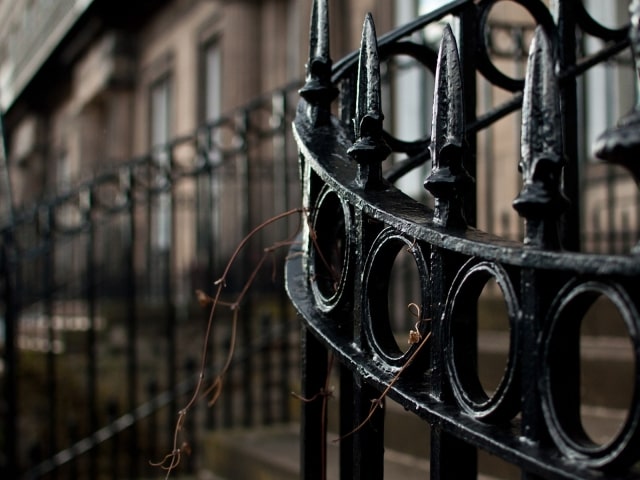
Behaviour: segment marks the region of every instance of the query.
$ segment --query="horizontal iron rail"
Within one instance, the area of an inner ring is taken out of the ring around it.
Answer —
[[[387,225],[393,225],[399,230],[416,239],[450,251],[470,255],[480,255],[485,259],[522,268],[535,268],[549,270],[572,270],[577,264],[584,274],[604,274],[632,277],[640,274],[640,263],[628,260],[637,258],[634,254],[622,255],[610,255],[547,250],[530,247],[523,249],[522,243],[484,232],[472,227],[467,227],[463,230],[447,230],[433,224],[433,210],[421,203],[409,199],[393,187],[380,192],[351,188],[358,168],[346,153],[351,143],[342,124],[335,123],[329,128],[313,129],[299,121],[293,129],[301,152],[319,178],[348,203],[356,206],[369,216]],[[315,145],[323,147],[318,150],[314,149]]]

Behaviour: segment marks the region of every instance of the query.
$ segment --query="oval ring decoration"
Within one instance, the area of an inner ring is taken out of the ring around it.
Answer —
[[[517,369],[518,336],[517,329],[517,319],[520,311],[517,297],[508,274],[502,266],[492,262],[470,259],[459,271],[454,280],[448,295],[444,319],[444,336],[448,344],[445,350],[445,356],[448,374],[454,397],[464,411],[475,418],[488,421],[508,421],[519,411],[520,405],[518,400],[520,393]],[[503,295],[509,320],[510,334],[510,341],[504,373],[493,394],[489,395],[482,386],[478,376],[476,360],[469,357],[474,353],[477,358],[477,348],[474,335],[469,335],[468,328],[477,328],[477,300],[480,296],[485,285],[491,278],[495,280]]]
[[[424,338],[430,328],[426,320],[427,314],[426,310],[430,303],[428,289],[429,276],[427,262],[421,246],[414,240],[410,239],[391,228],[386,228],[380,232],[371,247],[365,264],[363,276],[361,301],[363,316],[366,322],[365,329],[367,339],[374,353],[382,359],[390,366],[396,368],[402,368],[418,347],[419,342],[414,343],[404,352],[399,348],[391,328],[388,297],[390,273],[397,255],[403,247],[413,258],[420,281],[419,290],[421,298],[416,298],[415,304],[420,306],[420,318],[416,318],[415,322],[420,338]],[[412,368],[423,364],[422,359],[428,359],[428,344],[420,352],[419,359],[413,359]]]
[[[483,0],[478,4],[479,16],[477,36],[478,48],[478,69],[483,75],[488,80],[494,85],[512,92],[522,90],[524,86],[524,78],[513,78],[502,72],[494,63],[490,57],[489,50],[488,39],[486,33],[490,13],[492,9],[497,3],[509,1],[519,5],[527,11],[535,21],[537,25],[541,25],[551,40],[556,37],[556,29],[554,21],[549,12],[548,8],[539,0]],[[524,52],[528,51],[527,45]]]
[[[322,312],[329,312],[337,306],[342,298],[347,277],[350,273],[350,260],[351,242],[348,232],[348,227],[351,223],[351,217],[349,206],[341,199],[335,191],[325,186],[318,197],[311,221],[311,227],[313,231],[310,235],[310,261],[309,265],[312,290],[318,307]]]
[[[572,282],[559,293],[551,309],[547,327],[543,333],[539,369],[540,386],[543,412],[552,439],[560,451],[566,456],[579,459],[590,467],[628,466],[636,454],[640,438],[640,370],[640,345],[638,326],[635,319],[639,318],[635,304],[621,285],[599,281]],[[636,368],[634,377],[633,400],[630,404],[626,420],[615,437],[603,444],[597,444],[586,434],[582,425],[580,410],[579,378],[568,380],[567,374],[576,368],[575,361],[579,361],[580,326],[586,312],[599,296],[605,296],[617,309],[628,331],[630,339],[633,343],[633,354]]]

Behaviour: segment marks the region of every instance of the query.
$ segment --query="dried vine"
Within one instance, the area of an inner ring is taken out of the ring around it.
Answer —
[[[257,263],[245,283],[241,291],[232,302],[225,302],[221,300],[222,291],[226,286],[226,280],[233,265],[248,242],[259,232],[275,222],[296,214],[307,215],[307,210],[303,208],[295,208],[272,217],[262,223],[249,232],[238,245],[230,257],[222,274],[213,284],[216,288],[214,296],[210,296],[202,290],[196,290],[196,296],[200,305],[204,307],[210,306],[209,315],[203,341],[198,379],[194,390],[187,404],[178,412],[178,416],[174,430],[172,450],[159,461],[149,463],[166,471],[165,479],[168,479],[172,471],[176,469],[180,463],[183,455],[190,453],[191,447],[187,441],[180,442],[181,432],[187,415],[200,398],[209,397],[207,404],[210,408],[215,404],[221,394],[225,376],[230,368],[235,350],[238,319],[240,306],[256,277],[266,261],[276,251],[284,247],[288,247],[295,243],[294,239],[300,228],[286,241],[277,242],[263,250],[263,255]],[[213,327],[217,307],[228,307],[232,313],[231,337],[226,361],[209,386],[205,388],[206,375],[207,355],[209,348],[209,341]]]

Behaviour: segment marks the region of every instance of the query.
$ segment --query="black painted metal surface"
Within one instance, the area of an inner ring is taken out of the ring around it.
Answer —
[[[609,29],[594,21],[579,0],[555,1],[553,13],[542,1],[517,1],[537,22],[524,81],[507,77],[492,64],[487,52],[488,12],[497,1],[455,1],[377,40],[371,16],[366,17],[360,51],[338,62],[329,75],[327,1],[316,0],[312,20],[312,45],[307,78],[293,127],[300,154],[303,200],[311,218],[300,247],[295,247],[287,262],[287,289],[304,322],[303,381],[306,396],[312,397],[325,382],[327,354],[335,356],[341,367],[340,433],[347,436],[368,414],[372,399],[388,388],[388,395],[431,426],[431,479],[476,478],[478,448],[517,466],[524,478],[640,478],[640,323],[637,287],[640,264],[634,250],[617,256],[579,253],[579,220],[576,76],[628,46],[627,28]],[[630,340],[635,373],[630,380],[633,397],[620,431],[602,445],[585,434],[580,415],[580,324],[587,309],[602,295],[619,311]],[[512,159],[522,176],[522,189],[512,205],[525,221],[524,243],[511,241],[475,229],[475,133],[522,105],[521,156]],[[383,129],[379,61],[408,50],[429,68],[437,53],[411,42],[410,35],[448,14],[458,17],[457,37],[445,27],[437,62],[431,138],[402,143]],[[509,346],[505,370],[494,392],[486,393],[478,380],[476,304],[484,285],[491,280],[499,286],[508,311]],[[387,297],[393,260],[402,249],[409,253],[419,275],[417,335],[428,343],[415,342],[403,352],[393,338]],[[342,442],[340,478],[383,479],[381,459],[384,430],[379,414]],[[423,182],[436,206],[432,209],[400,193],[383,174],[381,165],[392,150],[409,155],[402,168],[432,159],[431,172]],[[607,161],[627,166],[637,181],[637,157],[640,133],[637,108],[599,141],[599,155]],[[323,478],[318,463],[318,439],[325,435],[324,411],[311,403],[303,405],[303,479]],[[466,92],[473,91],[476,71],[514,95],[508,102],[477,119]],[[605,40],[602,50],[587,59],[576,54],[575,27]],[[631,39],[637,55],[640,2],[633,1]],[[339,91],[341,119],[330,114],[336,87]]]

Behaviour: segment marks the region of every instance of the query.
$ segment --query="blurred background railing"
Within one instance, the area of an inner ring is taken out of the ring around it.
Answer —
[[[148,461],[157,461],[171,451],[177,414],[195,388],[209,310],[198,305],[195,290],[211,293],[234,249],[253,225],[299,204],[296,155],[290,152],[291,95],[297,95],[295,85],[260,98],[229,116],[199,128],[194,134],[157,147],[149,155],[124,164],[62,194],[15,214],[13,223],[2,230],[2,320],[7,333],[3,339],[3,422],[3,452],[16,456],[3,460],[28,477],[91,478],[149,475]],[[282,289],[283,251],[273,253],[273,268],[263,268],[240,308],[241,317],[234,362],[224,388],[225,392],[216,408],[190,413],[185,431],[192,449],[197,450],[199,432],[216,427],[253,426],[289,420],[289,393],[295,386],[298,331],[292,311]],[[250,241],[229,274],[223,300],[231,301],[241,291],[266,247],[292,236],[301,220],[292,216],[261,232]],[[219,307],[209,344],[208,379],[221,369],[231,345],[231,314]]]

